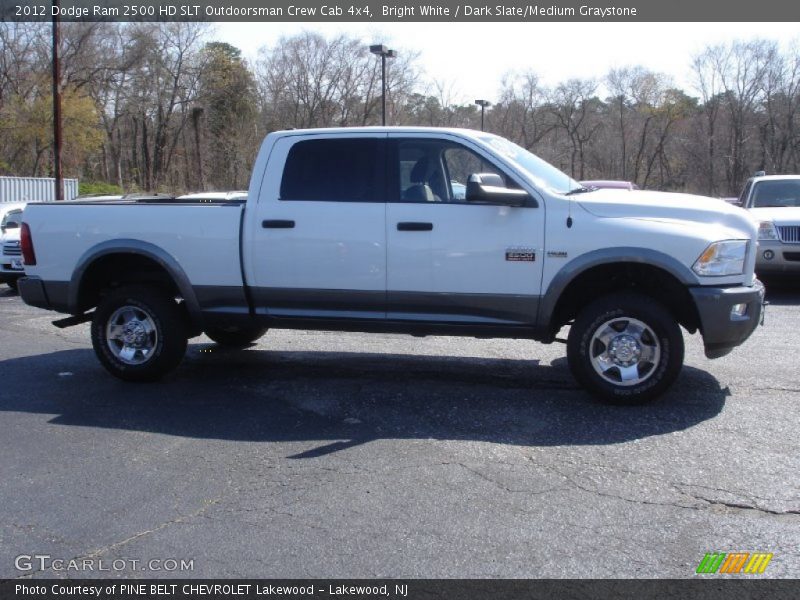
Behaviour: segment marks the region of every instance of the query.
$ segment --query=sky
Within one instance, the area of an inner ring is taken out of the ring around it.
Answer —
[[[678,87],[688,91],[693,89],[691,58],[706,46],[732,40],[763,38],[777,41],[786,47],[800,42],[797,23],[493,23],[382,23],[373,25],[358,23],[216,23],[213,37],[239,47],[248,60],[255,60],[260,47],[273,45],[283,35],[291,35],[306,30],[318,32],[329,38],[342,33],[365,40],[365,44],[382,43],[399,51],[410,50],[419,53],[417,63],[424,71],[422,88],[429,84],[431,94],[435,92],[434,81],[443,84],[453,103],[470,103],[479,98],[491,101],[497,96],[504,73],[533,70],[545,85],[554,85],[570,78],[600,78],[613,68],[637,65],[669,75]]]

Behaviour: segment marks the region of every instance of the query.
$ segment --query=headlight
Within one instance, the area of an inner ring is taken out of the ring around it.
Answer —
[[[695,273],[701,276],[722,276],[743,274],[748,240],[726,240],[711,244],[700,256],[694,264],[692,268]]]
[[[779,240],[776,230],[772,221],[762,221],[759,223],[758,238],[760,240]]]

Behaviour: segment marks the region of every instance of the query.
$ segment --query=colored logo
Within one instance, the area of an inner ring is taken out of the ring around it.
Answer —
[[[706,553],[704,557],[697,568],[696,573],[701,574],[759,574],[764,573],[773,556],[773,553],[744,553]]]

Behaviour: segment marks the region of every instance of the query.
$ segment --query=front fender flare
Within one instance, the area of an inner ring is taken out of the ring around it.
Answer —
[[[635,263],[657,267],[667,272],[688,287],[701,285],[699,279],[689,268],[673,257],[662,252],[647,248],[629,247],[614,247],[601,249],[583,254],[575,258],[562,267],[550,283],[540,302],[537,317],[538,330],[548,331],[558,302],[568,285],[583,273],[596,266],[620,263]]]

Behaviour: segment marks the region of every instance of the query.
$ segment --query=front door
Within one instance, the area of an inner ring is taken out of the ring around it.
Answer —
[[[467,146],[466,142],[444,141],[439,137],[420,134],[412,137],[398,133],[390,136],[386,232],[387,246],[387,318],[393,319],[487,325],[531,325],[535,323],[541,286],[544,210],[541,205],[521,207],[489,205],[466,201],[466,188],[471,174],[498,174],[505,187],[520,187],[477,146]]]

